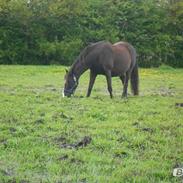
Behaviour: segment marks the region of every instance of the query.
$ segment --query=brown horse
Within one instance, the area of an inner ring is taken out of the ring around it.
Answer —
[[[93,85],[98,74],[106,75],[108,89],[111,98],[113,98],[111,81],[111,77],[119,76],[124,86],[122,96],[125,97],[127,96],[128,80],[131,79],[131,88],[134,95],[138,95],[138,85],[139,81],[138,70],[138,66],[136,60],[136,52],[133,46],[126,42],[118,42],[114,44],[104,41],[99,42],[95,43],[88,46],[81,52],[79,56],[76,60],[71,67],[69,71],[66,71],[65,80],[65,84],[63,94],[63,96],[67,96],[70,97],[75,91],[78,85],[79,78],[86,70],[90,69],[90,78],[87,96],[88,97],[90,96]]]

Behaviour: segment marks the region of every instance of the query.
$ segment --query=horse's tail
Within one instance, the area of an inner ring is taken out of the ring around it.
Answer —
[[[127,46],[129,50],[131,56],[132,62],[131,68],[132,67],[131,77],[130,82],[131,80],[131,90],[134,95],[138,95],[139,93],[139,80],[138,65],[136,59],[136,51],[134,47],[132,45],[128,44],[127,45]]]
[[[138,95],[139,93],[139,78],[138,69],[138,65],[136,61],[135,65],[132,70],[131,75],[131,81],[130,79],[131,83],[131,88],[132,92],[134,95]]]

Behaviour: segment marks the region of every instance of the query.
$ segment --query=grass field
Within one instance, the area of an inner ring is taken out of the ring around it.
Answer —
[[[183,107],[176,103],[183,103],[183,69],[175,69],[167,67],[162,67],[158,69],[140,69],[140,96],[136,97],[129,95],[128,99],[121,99],[121,81],[117,78],[113,78],[113,84],[114,98],[111,100],[107,91],[105,78],[100,75],[97,79],[93,91],[90,98],[85,97],[88,84],[88,74],[87,72],[81,77],[79,85],[74,97],[70,98],[62,98],[61,93],[65,68],[61,66],[0,66],[0,183],[12,182],[25,183],[48,183],[108,183],[124,183],[128,182],[149,183],[160,183],[179,182],[183,181],[181,178],[173,177],[172,172],[175,167],[183,166]]]

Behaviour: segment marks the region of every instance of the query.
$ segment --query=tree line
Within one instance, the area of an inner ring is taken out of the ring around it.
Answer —
[[[175,67],[183,67],[183,0],[91,0],[4,0],[0,0],[0,64],[55,64],[70,65],[84,47],[90,43],[96,42],[102,40],[107,40],[113,43],[120,41],[126,41],[130,43],[136,48],[138,55],[138,61],[140,66],[145,67],[154,67],[165,64]]]

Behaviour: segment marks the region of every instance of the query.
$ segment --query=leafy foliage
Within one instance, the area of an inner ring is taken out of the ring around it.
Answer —
[[[70,65],[85,46],[91,42],[95,42],[101,40],[107,40],[114,42],[123,40],[131,43],[136,47],[138,54],[138,58],[140,66],[148,67],[161,65],[162,63],[176,67],[183,67],[183,34],[182,30],[183,20],[183,3],[180,1],[170,1],[160,0],[156,1],[150,0],[145,1],[123,0],[88,0],[84,1],[76,0],[55,0],[51,1],[47,0],[18,0],[14,1],[0,0],[0,64],[59,64]]]

